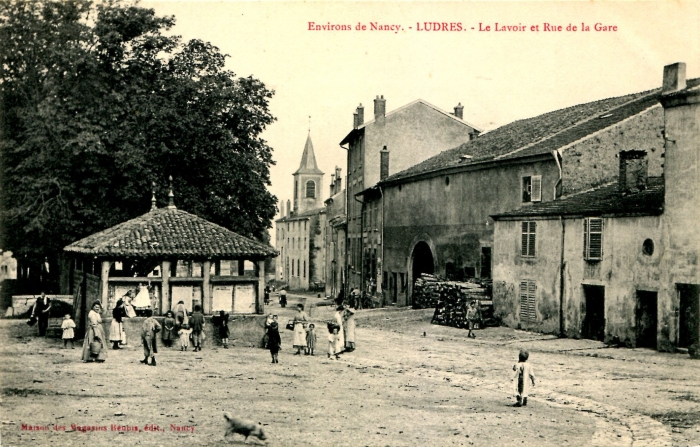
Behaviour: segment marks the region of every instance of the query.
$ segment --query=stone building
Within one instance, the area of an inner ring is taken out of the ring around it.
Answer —
[[[618,154],[622,148],[633,147],[647,152],[649,176],[662,175],[663,155],[663,111],[658,101],[662,91],[658,89],[578,105],[510,123],[383,179],[376,187],[363,190],[365,210],[381,209],[366,216],[373,230],[375,221],[384,221],[379,232],[383,243],[377,249],[384,259],[381,277],[385,298],[399,305],[411,305],[413,280],[423,273],[435,273],[456,280],[491,277],[494,242],[494,227],[491,215],[518,209],[528,209],[541,202],[550,202],[562,196],[607,184],[618,176],[619,165]]]
[[[325,295],[337,297],[340,292],[345,290],[346,278],[346,231],[347,225],[346,192],[342,187],[341,169],[336,167],[330,184],[330,197],[325,201],[327,222],[325,233],[326,277]]]
[[[627,142],[619,154],[619,177],[601,186],[557,200],[495,215],[494,278],[494,304],[496,311],[508,325],[579,338],[587,338],[670,351],[679,347],[698,353],[700,337],[700,234],[698,230],[700,193],[700,79],[685,81],[685,63],[665,67],[662,91],[654,94],[652,98],[662,104],[665,146],[655,151],[664,153],[663,170],[650,177],[652,162],[647,148],[635,141]]]
[[[109,312],[128,291],[147,291],[151,302],[151,312],[161,316],[181,300],[190,312],[196,304],[201,304],[206,315],[222,310],[237,313],[262,313],[265,270],[265,259],[276,256],[277,252],[269,245],[244,237],[218,225],[176,208],[171,187],[169,202],[167,208],[156,208],[155,195],[152,200],[152,208],[148,213],[77,241],[63,248],[71,261],[72,282],[63,293],[74,295],[75,320],[81,329],[92,301],[101,301],[105,310]]]
[[[362,216],[368,212],[377,213],[376,209],[367,212],[356,195],[380,181],[380,170],[390,174],[401,171],[445,150],[475,138],[480,133],[479,129],[463,120],[463,106],[457,105],[453,115],[419,99],[386,114],[386,99],[378,96],[374,101],[374,120],[364,123],[364,108],[361,103],[354,114],[353,128],[339,144],[347,151],[347,179],[346,183],[347,199],[347,287],[365,287],[363,283],[371,281],[382,268],[376,245],[381,241],[375,238],[371,241],[362,229]]]
[[[298,170],[294,173],[293,198],[293,205],[288,201],[286,213],[281,209],[282,217],[276,220],[276,246],[280,253],[276,267],[276,278],[279,282],[286,283],[290,289],[302,290],[315,289],[323,286],[326,280],[325,253],[324,247],[326,224],[326,213],[322,198],[323,179],[324,173],[317,167],[312,140],[308,134]]]

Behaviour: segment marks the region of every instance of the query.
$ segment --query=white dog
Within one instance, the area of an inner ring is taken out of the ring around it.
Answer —
[[[237,433],[245,436],[245,443],[250,435],[256,437],[263,442],[267,439],[262,427],[254,422],[233,417],[228,413],[224,413],[224,417],[226,420],[228,426],[224,437]]]

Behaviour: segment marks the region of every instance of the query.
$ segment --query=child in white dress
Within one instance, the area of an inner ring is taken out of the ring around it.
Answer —
[[[74,330],[76,326],[74,321],[72,320],[70,315],[66,314],[63,319],[61,327],[62,331],[62,338],[64,342],[64,349],[67,348],[68,340],[71,344],[71,349],[74,349]]]
[[[180,338],[181,349],[182,351],[186,351],[189,346],[189,338],[192,333],[192,329],[191,328],[190,329],[188,324],[183,324],[180,329],[179,328],[178,334]]]
[[[519,362],[513,366],[513,371],[515,371],[514,380],[516,399],[517,397],[516,407],[526,406],[529,392],[529,385],[531,381],[533,388],[535,385],[535,378],[533,369],[530,363],[526,363],[529,357],[529,353],[522,349],[519,354]]]

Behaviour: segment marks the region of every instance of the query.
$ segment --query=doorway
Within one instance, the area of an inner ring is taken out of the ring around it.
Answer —
[[[679,296],[679,330],[678,347],[687,348],[697,343],[700,343],[700,286],[691,284],[677,284],[677,288]]]
[[[604,286],[584,285],[583,288],[585,298],[583,304],[582,315],[584,315],[582,327],[582,337],[588,339],[603,341],[605,333],[605,313]]]
[[[635,316],[636,326],[636,347],[642,347],[656,349],[657,345],[657,324],[658,320],[657,313],[657,292],[645,291],[638,290],[636,293],[637,299]]]
[[[433,255],[428,244],[422,240],[416,244],[413,250],[412,257],[412,282],[414,283],[423,273],[434,274],[434,268]],[[406,305],[412,305],[412,296],[408,301]]]
[[[492,251],[491,247],[482,247],[481,262],[481,269],[480,278],[491,278]]]

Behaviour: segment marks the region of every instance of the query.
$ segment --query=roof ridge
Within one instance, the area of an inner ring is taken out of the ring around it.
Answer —
[[[599,118],[606,114],[612,114],[616,110],[629,105],[640,100],[645,99],[654,94],[662,89],[658,88],[644,92],[634,93],[627,95],[622,95],[618,97],[612,97],[572,106],[547,113],[553,113],[558,112],[582,105],[605,101],[631,95],[640,95],[640,96],[600,113],[588,117],[578,121],[569,126],[562,129],[554,133],[532,142],[524,146],[518,148],[512,151],[498,156],[494,158],[496,160],[507,157],[524,150],[551,139],[578,126]]]
[[[395,109],[390,112],[385,114],[385,118],[386,117],[390,116],[408,107],[417,103],[421,103],[441,113],[450,118],[454,119],[463,124],[465,124],[481,133],[484,130],[480,128],[438,107],[420,98],[418,98]],[[361,129],[375,122],[377,119],[373,119],[359,126],[353,130]]]

